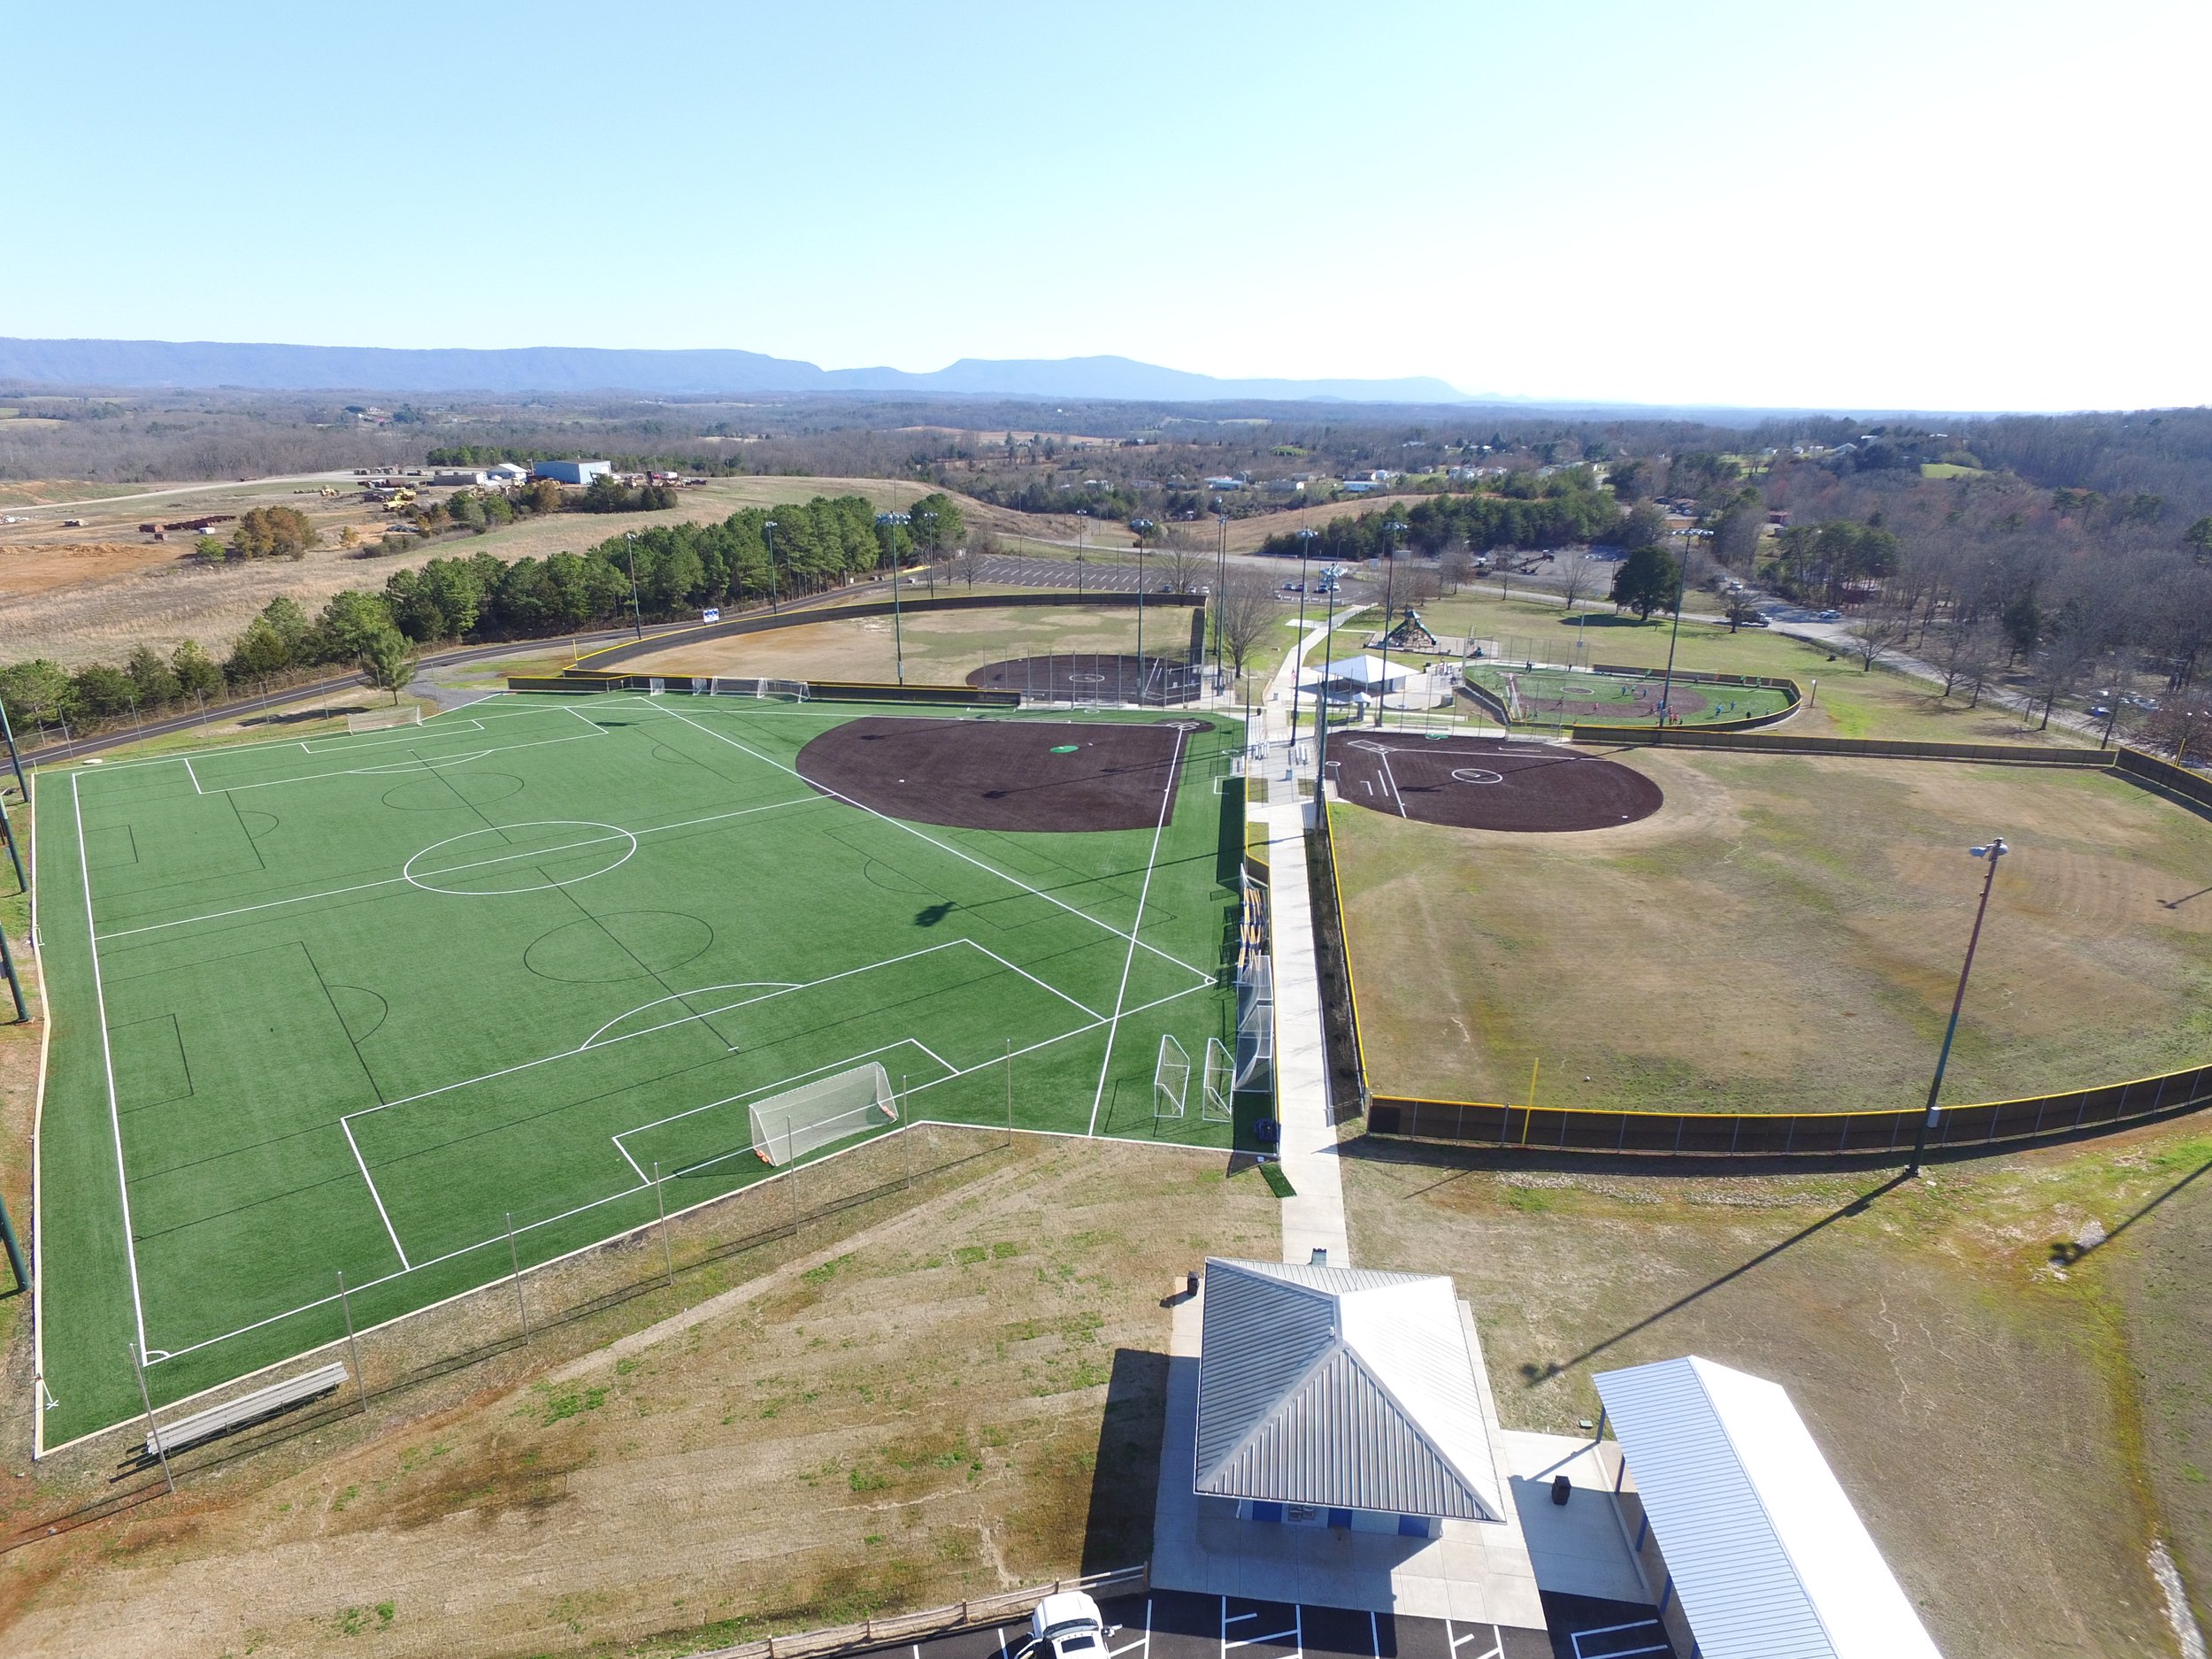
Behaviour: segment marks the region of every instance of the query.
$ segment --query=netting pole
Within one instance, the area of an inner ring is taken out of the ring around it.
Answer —
[[[787,1115],[784,1121],[787,1147],[786,1166],[784,1178],[786,1181],[790,1236],[795,1242],[799,1234],[799,1226],[795,1187],[795,1164],[793,1160],[792,1150],[793,1145],[790,1119]]]
[[[4,704],[0,706],[0,738],[4,738],[7,747],[9,757],[16,780],[19,795],[24,801],[28,802],[28,789],[11,724]]]
[[[350,1314],[349,1297],[342,1270],[336,1273],[336,1281],[344,1318],[349,1351],[352,1361],[361,1410],[365,1415],[368,1409],[365,1377],[361,1365],[355,1327]]]
[[[138,1348],[134,1342],[127,1344],[127,1349],[131,1358],[140,1390],[148,1429],[148,1438],[154,1448],[160,1463],[169,1494],[174,1495],[176,1484],[168,1462],[165,1448],[161,1442],[150,1404],[150,1399]]]
[[[521,1281],[519,1276],[518,1256],[511,1218],[511,1212],[505,1212],[506,1233],[511,1252],[511,1268],[523,1338],[526,1342],[529,1340],[530,1331]]]
[[[669,1235],[664,1198],[664,1187],[662,1181],[659,1161],[656,1160],[653,1164],[653,1177],[659,1217],[659,1228],[664,1247],[665,1277],[668,1286],[673,1289],[672,1248]]]
[[[1010,1038],[1005,1040],[1005,1097],[1007,1118],[1007,1145],[1010,1149],[1013,1130],[1013,1094],[1011,1081],[1011,1045]]]

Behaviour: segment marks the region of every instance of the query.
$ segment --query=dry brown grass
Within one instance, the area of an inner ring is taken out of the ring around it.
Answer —
[[[2167,906],[2212,880],[2212,824],[2101,774],[1918,763],[1678,753],[1617,756],[1661,783],[1667,803],[1653,818],[1613,831],[1527,836],[1413,824],[1354,806],[1336,809],[1348,933],[1373,1084],[1381,1092],[1520,1102],[1540,1058],[1539,1102],[1584,1107],[1816,1111],[1912,1105],[1925,1092],[1984,869],[1963,850],[2001,831],[2016,849],[2002,870],[1946,1088],[1950,1102],[2009,1097],[2147,1074],[2212,1058],[2212,899]]]
[[[2146,1560],[2154,1537],[2175,1539],[2185,1562],[2204,1559],[2204,1503],[2160,1511],[2146,1467],[2134,1361],[2153,1362],[2152,1409],[2172,1412],[2179,1386],[2203,1433],[2202,1312],[2189,1313],[2165,1347],[2198,1343],[2193,1362],[2134,1346],[2156,1333],[2131,1324],[2094,1264],[2055,1272],[2051,1244],[2077,1238],[2091,1217],[2112,1229],[2212,1156],[2212,1142],[2170,1127],[2073,1149],[1937,1167],[1932,1181],[1885,1189],[1887,1174],[1695,1177],[1663,1171],[1492,1169],[1435,1148],[1348,1159],[1347,1192],[1356,1260],[1370,1267],[1452,1272],[1474,1309],[1503,1421],[1567,1433],[1598,1414],[1593,1372],[1694,1353],[1783,1383],[1942,1650],[1951,1659],[2071,1659],[2172,1652]],[[2158,1209],[2111,1250],[2176,1267],[2203,1259],[2212,1202],[2189,1217]],[[2158,1477],[2186,1487],[2177,1457]]]

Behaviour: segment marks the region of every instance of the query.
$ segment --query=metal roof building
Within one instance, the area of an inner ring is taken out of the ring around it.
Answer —
[[[1339,1515],[1499,1521],[1504,1510],[1456,1295],[1450,1279],[1338,1267],[1215,1260],[1207,1262],[1197,1409],[1194,1491],[1254,1502],[1256,1518],[1281,1518],[1279,1505]]]
[[[1938,1659],[1938,1651],[1781,1386],[1694,1356],[1597,1374],[1594,1382],[1617,1441],[1624,1519],[1635,1509],[1635,1551],[1652,1546],[1663,1570],[1661,1615],[1686,1623],[1693,1649],[1701,1659]]]

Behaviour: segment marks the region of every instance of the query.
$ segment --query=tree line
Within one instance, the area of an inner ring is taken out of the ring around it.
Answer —
[[[72,728],[218,702],[227,690],[251,691],[332,665],[356,664],[374,685],[396,693],[406,684],[423,648],[434,644],[549,637],[626,622],[673,620],[705,609],[779,603],[872,573],[889,563],[935,558],[965,537],[964,516],[952,499],[937,493],[919,498],[898,520],[883,517],[864,496],[817,497],[804,503],[741,509],[719,523],[665,525],[610,538],[586,551],[505,562],[489,553],[436,558],[391,573],[380,590],[344,589],[311,617],[291,598],[275,599],[250,624],[221,662],[188,640],[165,657],[142,645],[121,665],[93,664],[73,673],[48,659],[33,659],[0,667],[0,703],[20,731],[65,721]]]
[[[1297,557],[1302,552],[1325,559],[1351,561],[1384,557],[1395,549],[1434,556],[1460,546],[1474,553],[1500,549],[1538,549],[1590,542],[1621,543],[1637,529],[1647,544],[1663,521],[1651,512],[1634,527],[1610,495],[1586,483],[1586,472],[1581,481],[1559,476],[1544,482],[1557,488],[1530,497],[1494,494],[1431,495],[1400,511],[1374,511],[1332,518],[1308,541],[1295,531],[1271,535],[1259,547],[1263,556]]]

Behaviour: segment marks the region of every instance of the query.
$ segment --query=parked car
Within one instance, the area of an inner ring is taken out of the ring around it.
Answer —
[[[1106,1639],[1114,1632],[1103,1624],[1102,1616],[1095,1601],[1085,1592],[1067,1591],[1047,1596],[1033,1612],[1028,1659],[1106,1659]]]
[[[1830,609],[1818,612],[1816,619],[1823,622],[1838,622],[1842,620],[1842,614],[1839,610]]]

